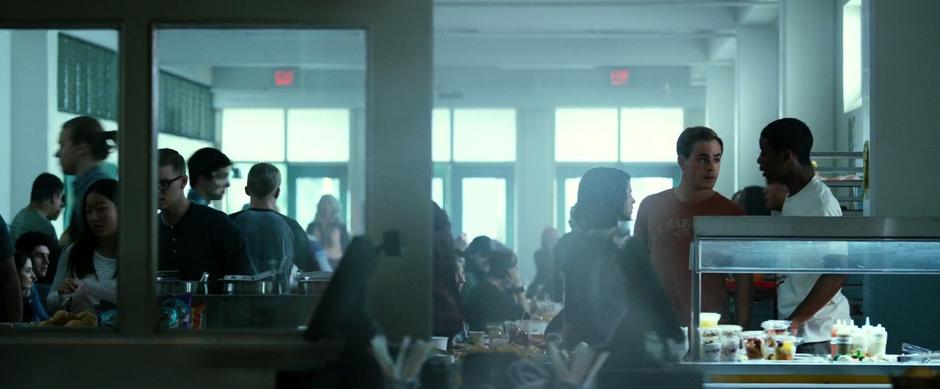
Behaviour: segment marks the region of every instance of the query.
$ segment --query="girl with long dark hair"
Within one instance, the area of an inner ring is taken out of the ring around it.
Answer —
[[[48,297],[48,304],[52,310],[67,309],[72,312],[92,310],[102,299],[116,303],[117,273],[117,245],[118,221],[117,180],[105,179],[94,183],[87,191],[84,200],[84,223],[83,232],[74,243],[65,248],[61,254],[55,279]]]
[[[85,194],[95,182],[109,177],[102,167],[102,163],[109,156],[117,139],[117,131],[105,131],[97,119],[87,116],[79,116],[64,122],[59,138],[59,148],[55,155],[58,159],[65,174],[75,176],[75,180],[72,185],[74,198],[70,198],[68,202],[75,205],[71,210],[70,222],[69,227],[63,237],[63,245],[79,238],[83,234],[84,218],[84,202]]]

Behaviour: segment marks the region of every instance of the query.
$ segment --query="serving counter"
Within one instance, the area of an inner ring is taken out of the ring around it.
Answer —
[[[820,217],[695,217],[694,222],[694,237],[690,254],[690,264],[692,272],[692,327],[699,328],[700,320],[702,275],[707,273],[730,274],[802,274],[940,275],[940,218],[881,218],[859,217],[832,218]],[[751,387],[756,384],[766,387],[787,387],[791,385],[871,387],[890,387],[891,377],[900,376],[914,368],[929,373],[940,371],[940,359],[914,362],[893,362],[901,351],[899,346],[906,334],[891,333],[887,353],[858,360],[841,357],[835,363],[831,355],[809,357],[801,361],[750,360],[737,362],[690,362],[704,374],[708,387]],[[940,309],[939,305],[927,306],[921,301],[932,296],[912,296],[911,300],[897,303],[911,305],[912,309]],[[699,331],[690,331],[691,356],[699,356],[702,348]],[[879,322],[877,312],[869,312],[872,322]],[[936,330],[937,326],[926,325],[923,330]],[[937,348],[937,344],[922,344],[918,346]]]

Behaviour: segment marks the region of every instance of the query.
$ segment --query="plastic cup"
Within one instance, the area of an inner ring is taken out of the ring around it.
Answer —
[[[776,335],[786,335],[789,333],[792,322],[788,320],[767,320],[762,323],[761,326],[765,331],[769,335],[775,336]]]
[[[766,336],[763,331],[746,331],[741,333],[741,338],[745,352],[749,360],[760,360],[766,358],[765,350]]]
[[[447,351],[448,342],[449,338],[447,337],[442,337],[436,336],[431,338],[433,344],[435,348],[441,351]]]
[[[474,345],[480,345],[482,342],[483,337],[486,333],[483,331],[469,331],[468,334],[470,343]]]
[[[720,319],[721,315],[717,313],[706,312],[702,312],[700,315],[700,327],[705,328],[713,327],[717,326]]]

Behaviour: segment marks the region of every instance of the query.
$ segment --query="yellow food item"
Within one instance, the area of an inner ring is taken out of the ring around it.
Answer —
[[[76,319],[75,320],[71,320],[67,322],[64,326],[65,327],[83,327],[85,326],[82,320]]]
[[[98,325],[98,321],[96,317],[92,316],[84,316],[81,320],[85,327],[97,327]]]
[[[48,320],[53,324],[59,326],[66,324],[69,320],[69,316],[68,312],[63,310],[59,310]]]
[[[38,327],[49,327],[54,326],[54,324],[48,320],[46,320],[38,323]]]

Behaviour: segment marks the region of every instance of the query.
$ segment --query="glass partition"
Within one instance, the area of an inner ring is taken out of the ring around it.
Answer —
[[[5,266],[0,284],[6,292],[14,291],[21,306],[0,313],[3,328],[36,328],[53,331],[64,327],[86,330],[114,330],[117,326],[117,294],[119,283],[117,269],[122,260],[117,256],[120,212],[117,139],[121,104],[119,100],[118,35],[115,30],[0,30],[0,128],[0,154],[11,162],[0,167],[0,266]],[[4,307],[11,297],[4,295]]]
[[[350,215],[363,213],[365,179],[353,173],[364,174],[365,156],[352,143],[365,140],[366,33],[356,30],[256,29],[160,29],[156,31],[157,43],[156,65],[160,72],[158,160],[159,199],[157,296],[161,314],[158,328],[173,330],[205,330],[258,329],[295,331],[306,323],[330,281],[332,272],[340,265],[352,231],[363,231]]]
[[[777,240],[745,239],[739,240],[722,239],[718,240],[703,240],[697,243],[701,259],[700,272],[733,273],[770,273],[775,272],[798,273],[940,273],[940,241],[910,240],[889,240],[877,241],[855,240]]]

